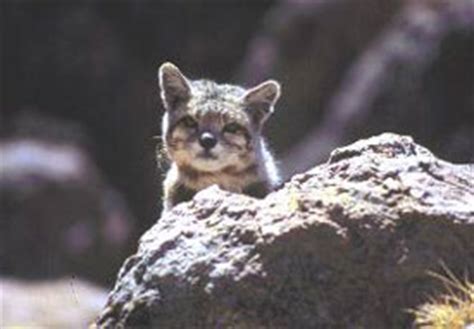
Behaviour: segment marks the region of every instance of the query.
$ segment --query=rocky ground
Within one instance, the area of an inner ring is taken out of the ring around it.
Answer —
[[[96,323],[98,327],[227,328],[405,328],[412,324],[413,318],[408,310],[426,302],[428,297],[442,290],[442,283],[429,275],[429,271],[440,273],[444,266],[456,275],[473,279],[474,263],[474,174],[472,165],[457,165],[440,160],[409,137],[386,133],[333,151],[327,163],[295,176],[279,190],[260,200],[223,191],[215,187],[202,191],[190,202],[179,205],[161,217],[155,225],[141,237],[138,251],[123,264],[112,292]]]

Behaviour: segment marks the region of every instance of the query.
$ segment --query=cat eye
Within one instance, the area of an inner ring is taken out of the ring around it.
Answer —
[[[231,123],[226,125],[225,125],[223,129],[224,133],[225,132],[234,134],[239,132],[243,130],[244,128],[240,125],[236,123]]]
[[[184,116],[180,121],[184,126],[188,128],[193,129],[197,128],[198,124],[195,119],[194,119],[190,116]]]

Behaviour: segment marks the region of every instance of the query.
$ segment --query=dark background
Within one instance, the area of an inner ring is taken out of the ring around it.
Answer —
[[[154,135],[159,135],[161,111],[156,74],[160,64],[168,59],[181,66],[189,75],[199,77],[205,76],[224,81],[230,80],[241,61],[252,33],[261,26],[260,20],[272,3],[264,1],[246,4],[237,2],[187,3],[139,1],[117,2],[12,1],[3,4],[2,27],[2,78],[2,108],[7,126],[10,120],[20,111],[33,111],[80,123],[86,134],[90,137],[93,154],[108,181],[125,194],[135,214],[150,224],[157,216],[158,191],[160,187],[154,163]]]
[[[162,115],[156,76],[159,65],[168,60],[176,64],[191,78],[205,78],[250,86],[271,77],[282,82],[283,94],[276,111],[267,128],[266,134],[278,158],[285,178],[326,160],[333,148],[386,131],[408,134],[444,159],[456,162],[474,162],[474,9],[471,1],[404,1],[398,0],[284,1],[20,1],[1,1],[1,83],[2,145],[5,155],[25,140],[35,147],[46,145],[51,154],[64,152],[53,147],[67,145],[86,157],[88,164],[80,179],[57,180],[34,159],[34,153],[22,158],[10,156],[14,161],[31,163],[34,170],[23,175],[5,167],[0,182],[2,197],[2,274],[33,278],[47,278],[73,273],[110,286],[121,263],[136,248],[138,237],[158,219],[161,209],[161,182],[164,172],[157,164],[154,154]]]

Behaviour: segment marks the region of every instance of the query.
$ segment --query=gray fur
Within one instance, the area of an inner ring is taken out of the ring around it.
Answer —
[[[214,184],[219,185],[223,189],[256,197],[263,197],[280,183],[275,162],[265,143],[261,133],[261,128],[273,111],[274,106],[280,95],[280,87],[277,81],[270,80],[248,90],[239,86],[224,84],[219,84],[209,80],[190,80],[184,76],[178,68],[170,63],[164,63],[159,70],[159,81],[162,99],[166,112],[163,117],[162,128],[162,137],[166,152],[172,164],[164,183],[164,207],[166,211],[178,203],[188,200],[198,191]],[[210,150],[205,150],[199,145],[200,136],[205,133],[212,136],[217,140],[217,145]]]

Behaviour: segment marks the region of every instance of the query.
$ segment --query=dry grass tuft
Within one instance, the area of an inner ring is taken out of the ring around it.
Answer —
[[[429,329],[474,329],[474,283],[467,280],[462,281],[455,277],[452,273],[445,267],[446,275],[442,275],[434,273],[429,273],[443,282],[447,290],[447,294],[433,298],[427,303],[422,305],[416,309],[412,311],[415,316],[415,322],[416,328]]]

